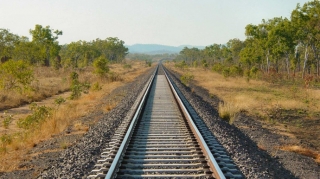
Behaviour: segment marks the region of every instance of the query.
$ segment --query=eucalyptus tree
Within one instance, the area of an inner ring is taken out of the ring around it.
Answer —
[[[97,49],[101,55],[102,55],[111,62],[121,62],[128,53],[128,47],[127,49],[124,45],[124,41],[121,40],[116,37],[109,37],[108,39],[102,40],[98,38],[92,42],[95,49]]]
[[[299,3],[296,8],[296,9],[292,11],[291,16],[291,20],[293,24],[297,30],[295,36],[299,45],[304,47],[304,58],[302,78],[304,78],[308,63],[309,60],[310,50],[312,50],[314,58],[316,59],[317,63],[317,75],[319,75],[319,52],[318,52],[320,47],[319,43],[320,37],[320,3],[318,0],[314,0],[306,3],[301,7]]]
[[[5,29],[0,29],[0,57],[2,62],[6,61],[12,57],[13,55],[14,49],[17,42],[18,44],[19,38],[19,36],[11,33],[9,30]]]
[[[30,42],[28,38],[24,36],[23,36],[21,37],[20,37],[18,42],[15,46],[14,53],[12,58],[16,60],[22,60],[26,61],[31,64],[36,64],[38,61],[39,58],[40,60],[42,56],[41,54],[41,50],[39,46],[38,46],[34,43]]]
[[[251,45],[247,47],[252,49],[246,51],[251,53],[248,54],[255,56],[255,57],[259,57],[260,55],[261,54],[254,55],[252,51],[254,49],[252,48],[257,48],[256,50],[259,54],[261,51],[262,50],[264,54],[264,55],[266,58],[266,69],[267,73],[269,73],[270,65],[270,50],[272,46],[268,38],[268,34],[270,26],[269,26],[268,22],[263,19],[261,24],[257,25],[254,25],[250,24],[245,27],[245,34],[247,37],[247,39],[252,39],[246,42],[248,43],[245,44],[249,44]],[[242,56],[244,56],[244,52],[242,52]],[[258,62],[256,60],[260,58],[257,58],[254,61]]]
[[[294,40],[294,33],[295,31],[292,25],[291,21],[290,21],[286,18],[284,18],[284,20],[281,16],[280,18],[274,18],[268,21],[269,23],[270,29],[268,34],[268,38],[269,44],[273,44],[271,49],[274,61],[275,61],[275,66],[278,72],[279,65],[279,61],[283,58],[285,58],[285,68],[287,72],[288,77],[290,73],[290,56],[293,56],[296,44]]]
[[[245,46],[240,52],[239,54],[240,58],[240,63],[246,66],[247,66],[248,69],[250,69],[254,66],[259,66],[260,69],[263,70],[262,63],[264,55],[264,49],[260,46],[261,42],[257,39],[251,38],[247,38],[244,42]],[[268,58],[269,60],[269,57]]]
[[[62,35],[62,31],[50,29],[50,26],[42,27],[44,26],[36,24],[34,29],[29,31],[32,36],[32,42],[40,49],[39,53],[39,55],[43,58],[38,60],[43,60],[44,65],[46,66],[50,66],[50,58],[52,57],[56,57],[59,53],[60,47],[57,40],[59,35]]]
[[[194,62],[196,61],[200,61],[202,59],[201,50],[198,50],[200,49],[194,47],[192,48],[184,47],[180,52],[181,58],[184,59],[185,62],[190,65]]]
[[[240,57],[240,53],[241,51],[245,46],[244,47],[244,42],[236,38],[234,39],[230,39],[227,43],[227,47],[228,47],[230,51],[234,62],[239,62]]]
[[[212,63],[217,62],[221,62],[222,57],[221,46],[220,44],[216,44],[216,43],[209,46],[206,46],[204,50],[205,54],[210,57]]]

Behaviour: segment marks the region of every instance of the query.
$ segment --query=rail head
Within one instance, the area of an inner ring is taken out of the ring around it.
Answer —
[[[131,121],[127,131],[123,140],[116,155],[111,164],[107,173],[105,177],[105,179],[115,178],[117,170],[123,155],[125,151],[130,138],[134,128],[135,124],[136,124],[142,109],[145,102],[147,98],[147,96],[150,90],[151,84],[153,83],[156,73],[158,69],[159,65],[156,68],[147,85],[147,87],[140,101],[136,111]]]
[[[196,137],[201,148],[205,155],[208,160],[208,163],[212,171],[215,175],[215,177],[221,179],[225,179],[225,177],[219,166],[211,152],[209,148],[198,129],[193,121],[192,117],[191,116],[180,98],[180,97],[176,91],[168,75],[167,74],[166,70],[164,70],[164,73],[171,89],[187,121],[191,129]]]

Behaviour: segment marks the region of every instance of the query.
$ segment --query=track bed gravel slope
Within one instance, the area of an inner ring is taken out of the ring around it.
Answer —
[[[0,174],[0,178],[63,178],[86,178],[90,171],[92,170],[95,163],[100,156],[102,149],[105,148],[117,128],[125,117],[142,89],[145,85],[150,76],[154,70],[154,68],[140,76],[130,83],[113,91],[112,93],[105,97],[92,113],[86,116],[83,116],[81,120],[84,123],[92,123],[93,119],[97,121],[95,124],[91,125],[87,133],[83,134],[78,134],[71,128],[68,129],[61,134],[53,137],[52,139],[42,142],[33,148],[34,149],[29,152],[35,156],[31,159],[21,163],[21,170]],[[115,96],[125,94],[125,96],[120,103],[113,109],[106,114],[100,110],[102,106],[107,104],[109,100]],[[61,142],[70,144],[65,151],[61,149]]]
[[[252,119],[244,114],[238,117],[235,123],[232,125],[220,119],[218,114],[217,107],[219,103],[219,98],[217,97],[211,98],[207,90],[192,84],[187,87],[180,83],[179,74],[170,71],[170,73],[173,79],[176,84],[189,102],[195,109],[202,118],[206,124],[219,141],[225,148],[244,175],[248,178],[275,178],[273,179],[284,178],[292,179],[296,178],[315,179],[320,179],[320,166],[311,158],[296,153],[278,150],[277,147],[283,145],[294,142],[288,136],[275,133],[274,131],[262,128],[262,124],[260,121]],[[264,148],[259,147],[264,145]]]

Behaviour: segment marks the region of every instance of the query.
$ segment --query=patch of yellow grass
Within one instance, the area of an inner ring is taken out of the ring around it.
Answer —
[[[266,116],[265,111],[272,108],[276,105],[284,109],[302,109],[310,111],[319,111],[320,101],[320,90],[309,89],[307,90],[302,87],[298,87],[298,92],[294,94],[288,87],[282,86],[275,86],[265,81],[250,79],[249,83],[245,78],[226,78],[221,75],[220,74],[199,68],[190,67],[188,70],[184,70],[174,67],[174,63],[165,63],[166,66],[180,74],[191,73],[194,77],[194,81],[196,85],[201,86],[208,90],[210,94],[214,94],[224,101],[229,106],[233,106],[232,109],[245,110],[252,114],[257,114],[261,116]]]
[[[86,115],[95,109],[96,105],[100,104],[101,100],[105,95],[109,94],[115,89],[124,85],[129,82],[133,81],[136,77],[146,72],[149,68],[143,67],[142,69],[140,62],[131,62],[132,68],[130,69],[124,69],[121,64],[112,64],[110,68],[113,71],[118,73],[124,77],[124,80],[120,81],[111,82],[107,82],[103,84],[103,81],[99,81],[103,86],[101,90],[97,91],[90,91],[89,94],[83,94],[79,99],[75,100],[68,100],[64,103],[59,106],[54,112],[52,116],[40,125],[39,129],[21,133],[22,136],[11,134],[16,137],[14,137],[11,143],[5,146],[5,151],[3,152],[0,151],[0,171],[10,171],[18,169],[19,162],[28,158],[26,154],[29,149],[37,145],[37,143],[55,136],[65,130],[68,126],[73,125],[75,129],[87,131],[89,127],[79,123],[79,118]],[[112,105],[104,106],[102,110],[107,111],[104,109],[108,108],[107,112],[108,111],[115,107],[118,101],[113,101]],[[66,145],[62,144],[61,148],[66,148]],[[92,119],[94,123],[97,120]],[[2,147],[0,141],[0,148]],[[45,73],[42,70],[41,73]]]
[[[293,145],[295,146],[285,146],[279,147],[281,150],[293,152],[298,153],[305,156],[312,157],[319,165],[320,163],[320,153],[316,152],[318,151],[309,150],[311,149],[302,148],[304,147]]]
[[[232,103],[219,103],[219,116],[223,119],[230,123],[231,124],[233,123],[240,110],[239,111],[239,107],[237,106],[232,105]]]

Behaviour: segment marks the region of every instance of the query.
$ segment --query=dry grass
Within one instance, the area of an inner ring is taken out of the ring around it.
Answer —
[[[39,101],[48,97],[67,91],[70,87],[68,78],[71,71],[71,69],[61,69],[57,71],[51,68],[45,67],[35,67],[34,70],[34,76],[36,80],[32,82],[31,86],[35,91],[29,91],[22,94],[14,91],[0,91],[0,110],[7,109],[19,106],[23,104],[30,103],[34,101]]]
[[[235,78],[226,78],[219,74],[211,71],[200,68],[189,68],[185,69],[175,68],[173,61],[165,64],[167,67],[181,75],[188,73],[194,76],[193,82],[198,86],[205,88],[211,96],[216,96],[224,102],[219,105],[219,115],[232,123],[234,118],[238,113],[245,112],[254,119],[260,119],[264,123],[263,127],[282,135],[286,135],[293,139],[298,139],[314,145],[314,149],[298,148],[290,148],[290,150],[312,157],[319,163],[319,153],[309,151],[320,151],[319,134],[320,128],[319,124],[320,108],[320,90],[297,85],[287,84],[277,85],[266,82],[266,81],[250,79],[249,81],[244,78],[239,77]],[[258,146],[262,151],[267,148],[259,141]],[[238,127],[244,128],[247,126],[239,126]]]
[[[55,136],[65,130],[69,126],[73,126],[75,130],[80,131],[84,133],[88,131],[89,127],[83,124],[79,120],[79,118],[86,115],[96,109],[96,105],[100,104],[102,97],[109,94],[117,88],[124,85],[129,82],[133,81],[136,77],[150,69],[141,66],[141,62],[131,62],[132,69],[123,69],[122,64],[114,64],[110,66],[110,70],[122,75],[124,80],[112,82],[108,81],[100,80],[99,83],[103,84],[101,90],[97,91],[90,91],[89,94],[83,94],[78,100],[68,100],[62,104],[54,111],[52,116],[43,123],[41,125],[38,129],[27,131],[20,130],[20,135],[16,132],[10,134],[10,131],[6,131],[12,136],[12,142],[4,145],[4,143],[0,141],[0,157],[0,171],[10,171],[18,169],[18,165],[21,160],[28,160],[27,150],[37,145],[37,143]],[[108,111],[115,107],[120,98],[116,98],[112,99],[112,103],[103,106],[101,110]],[[83,76],[79,75],[81,81],[98,80],[100,79],[91,77],[88,71],[82,72]],[[61,144],[61,148],[66,148],[70,144]],[[47,106],[54,106],[54,104],[46,104],[41,102]],[[97,120],[92,119],[94,123]]]
[[[231,104],[224,102],[226,103],[221,103],[220,101],[219,106],[219,114],[221,118],[225,120],[231,124],[233,123],[240,110],[237,106],[233,105],[229,105]]]
[[[278,148],[281,150],[288,151],[298,153],[305,156],[312,157],[319,165],[320,163],[320,153],[316,151],[301,147],[302,146],[298,146],[294,145],[295,146],[283,146]]]
[[[270,110],[276,105],[284,109],[301,109],[313,112],[320,112],[320,90],[310,89],[306,89],[303,87],[296,87],[296,91],[286,86],[276,86],[267,82],[253,79],[248,82],[245,78],[226,78],[219,74],[198,68],[188,68],[188,70],[184,70],[174,67],[174,63],[166,63],[167,66],[180,74],[185,74],[187,71],[193,75],[196,85],[201,86],[208,90],[210,94],[214,94],[220,98],[226,103],[228,108],[232,110],[237,109],[238,111],[244,110],[249,112],[252,114],[257,114],[264,117],[267,115],[266,111]]]

